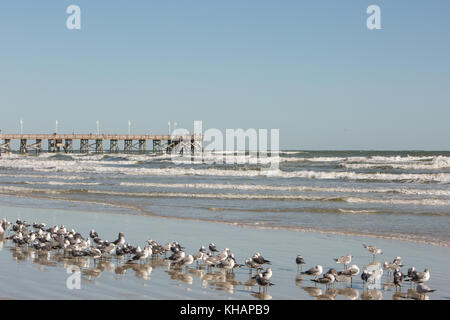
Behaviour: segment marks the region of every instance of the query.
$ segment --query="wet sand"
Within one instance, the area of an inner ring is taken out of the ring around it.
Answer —
[[[405,283],[401,293],[396,292],[384,274],[381,288],[363,291],[363,283],[358,275],[352,283],[337,283],[334,289],[328,290],[322,285],[315,286],[309,277],[298,275],[295,260],[296,254],[301,254],[306,261],[305,269],[321,263],[326,271],[330,266],[339,270],[343,267],[334,263],[333,258],[350,253],[354,256],[352,263],[359,265],[361,269],[372,261],[372,256],[362,247],[363,242],[383,249],[384,254],[376,258],[381,262],[391,261],[397,256],[403,257],[404,273],[410,265],[421,271],[426,267],[430,268],[431,278],[426,285],[438,291],[430,295],[429,299],[450,299],[450,278],[448,274],[448,266],[450,262],[449,248],[409,242],[351,236],[342,236],[280,230],[267,230],[214,223],[178,220],[120,213],[113,210],[83,211],[56,209],[38,209],[26,207],[0,205],[0,216],[12,221],[19,218],[32,222],[46,222],[48,226],[57,224],[76,229],[86,237],[91,227],[99,232],[101,239],[114,240],[119,231],[125,232],[126,242],[143,246],[147,239],[151,238],[161,243],[178,240],[188,253],[195,253],[201,245],[215,242],[219,249],[230,248],[234,253],[238,262],[243,264],[245,259],[257,251],[272,262],[273,277],[272,282],[276,285],[269,288],[267,294],[260,294],[246,267],[235,269],[234,274],[227,274],[218,270],[211,272],[191,266],[188,270],[174,270],[161,258],[150,259],[144,264],[127,266],[114,258],[96,262],[89,258],[67,260],[60,254],[39,255],[32,249],[18,248],[10,241],[0,242],[0,263],[2,267],[0,274],[0,297],[14,299],[387,299],[418,298],[409,284]],[[70,265],[78,265],[81,269],[81,289],[69,290],[65,283],[70,274],[66,270]]]

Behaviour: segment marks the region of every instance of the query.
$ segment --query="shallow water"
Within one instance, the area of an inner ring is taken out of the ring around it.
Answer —
[[[282,151],[279,158],[255,158],[247,154],[234,155],[226,152],[229,163],[220,163],[224,159],[222,154],[207,154],[204,162],[176,158],[177,164],[169,155],[135,154],[99,155],[91,154],[42,154],[38,156],[4,155],[0,156],[0,194],[8,195],[60,199],[78,202],[82,209],[87,209],[91,202],[109,204],[131,208],[147,214],[210,221],[226,222],[248,225],[360,235],[368,234],[380,237],[402,239],[450,247],[450,152],[393,151],[389,152],[361,151]],[[270,162],[279,160],[279,170],[265,170]]]
[[[45,222],[49,225],[64,225],[69,228],[74,228],[85,236],[92,227],[105,239],[113,240],[119,231],[124,231],[128,243],[144,245],[146,239],[151,238],[161,243],[178,240],[190,254],[212,241],[221,249],[227,247],[231,249],[240,263],[257,251],[272,262],[273,275],[272,281],[276,285],[269,288],[267,294],[259,294],[257,286],[251,284],[247,268],[239,268],[230,276],[218,271],[210,272],[192,267],[184,271],[171,270],[161,258],[150,259],[146,264],[123,269],[123,263],[113,258],[95,262],[91,259],[79,260],[72,259],[68,260],[55,253],[40,256],[32,250],[18,249],[10,242],[2,242],[0,246],[0,264],[2,268],[0,274],[0,298],[32,299],[249,299],[374,299],[413,298],[417,296],[407,283],[399,294],[390,285],[385,274],[380,287],[363,291],[363,285],[358,275],[351,283],[338,283],[334,289],[327,291],[323,285],[316,285],[306,276],[299,280],[295,261],[296,254],[302,254],[306,261],[305,269],[317,264],[323,265],[326,271],[330,267],[342,269],[331,259],[349,253],[354,255],[353,262],[362,267],[372,262],[372,257],[361,245],[367,243],[382,248],[385,253],[376,259],[392,261],[395,256],[402,256],[405,265],[404,270],[413,265],[419,270],[430,267],[432,277],[427,284],[438,291],[428,296],[432,299],[450,299],[448,268],[450,248],[403,241],[280,230],[247,228],[217,223],[151,217],[121,208],[89,204],[89,211],[82,210],[87,204],[82,204],[23,198],[0,197],[0,216],[14,221],[19,218],[29,221]],[[69,275],[65,269],[71,265],[81,265],[81,290],[67,290],[66,282]]]

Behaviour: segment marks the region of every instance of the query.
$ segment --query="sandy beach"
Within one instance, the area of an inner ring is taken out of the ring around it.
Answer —
[[[335,264],[333,258],[350,253],[354,256],[352,262],[362,267],[372,262],[372,256],[362,247],[363,242],[383,248],[384,254],[377,257],[378,262],[391,261],[397,256],[402,256],[406,268],[413,265],[419,270],[430,267],[432,277],[427,284],[437,291],[430,295],[429,299],[450,299],[450,279],[448,275],[449,248],[410,242],[350,236],[343,236],[281,230],[272,230],[240,227],[224,224],[142,216],[132,212],[126,213],[115,212],[112,208],[93,211],[77,211],[76,207],[64,209],[60,208],[45,209],[2,204],[0,208],[0,216],[13,221],[19,218],[29,221],[45,222],[49,225],[64,225],[69,228],[74,228],[86,236],[92,227],[105,239],[114,240],[119,230],[125,233],[127,242],[143,245],[147,239],[151,238],[161,243],[177,240],[185,247],[187,252],[194,253],[199,247],[212,241],[216,243],[219,249],[231,248],[240,264],[257,251],[272,262],[274,286],[269,288],[266,294],[258,294],[258,287],[250,279],[247,267],[235,269],[234,274],[227,275],[221,271],[216,270],[212,272],[196,268],[194,264],[186,271],[174,270],[161,258],[150,259],[144,264],[124,268],[124,263],[114,258],[95,262],[91,259],[72,261],[54,253],[39,256],[33,249],[19,249],[9,241],[0,242],[0,261],[2,268],[0,275],[0,297],[14,299],[356,299],[392,299],[415,298],[414,293],[407,282],[400,293],[396,292],[384,275],[380,289],[364,290],[362,281],[358,275],[352,283],[337,283],[334,289],[326,290],[325,286],[314,284],[309,277],[298,275],[295,260],[296,254],[301,254],[306,260],[305,269],[320,263],[327,271],[331,266],[339,270],[343,267]],[[81,265],[81,289],[69,290],[65,284],[69,275],[66,270],[70,265]]]

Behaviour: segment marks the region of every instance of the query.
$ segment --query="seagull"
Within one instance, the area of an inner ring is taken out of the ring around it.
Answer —
[[[346,269],[343,271],[338,272],[338,275],[341,276],[349,277],[352,285],[353,277],[358,275],[360,272],[360,270],[358,266],[354,264],[355,265],[351,265],[348,269]]]
[[[361,279],[363,280],[365,286],[365,283],[372,283],[374,281],[374,277],[373,276],[374,272],[369,272],[368,270],[364,270],[361,275]]]
[[[183,267],[187,267],[193,263],[194,262],[194,258],[191,254],[188,255],[177,262],[176,262],[173,264],[179,266]]]
[[[395,271],[399,266],[397,264],[393,263],[391,264],[386,261],[385,261],[383,265],[383,267],[388,273],[388,277],[389,277],[391,273]]]
[[[423,271],[425,272],[413,272],[410,281],[417,283],[422,283],[427,282],[430,278],[430,272],[428,268],[427,268]]]
[[[168,250],[169,252],[171,248],[171,244],[170,243],[166,243],[166,244],[162,246],[162,248],[164,252],[164,256],[166,257]]]
[[[209,252],[204,260],[205,264],[209,267],[207,268],[213,267],[220,262],[217,256],[212,256]]]
[[[368,251],[373,255],[373,259],[375,259],[375,256],[378,254],[382,254],[382,250],[378,248],[377,248],[374,246],[370,246],[363,244],[364,248]]]
[[[352,259],[352,255],[348,254],[346,256],[338,257],[340,258],[335,258],[334,261],[338,264],[344,264],[344,270],[349,263],[350,263]]]
[[[11,225],[10,221],[9,223],[4,217],[0,222],[0,234],[2,234],[6,233],[9,228]]]
[[[227,248],[226,247],[223,251],[218,254],[217,254],[216,258],[217,257],[219,261],[223,261],[228,258],[229,254],[229,251],[231,251]]]
[[[403,280],[405,277],[400,270],[401,269],[397,269],[394,273],[394,278],[393,282],[396,288],[396,290],[402,286]]]
[[[400,267],[403,267],[403,265],[401,257],[398,257],[398,256],[393,260],[393,264],[395,264]]]
[[[254,261],[250,258],[248,258],[245,260],[245,264],[249,269],[250,273],[252,273],[252,270],[255,269],[261,269],[261,265],[258,263]]]
[[[334,268],[330,268],[326,273],[327,274],[333,274],[331,275],[335,276],[335,279],[338,275],[338,273]]]
[[[269,280],[271,279],[272,275],[272,270],[271,268],[267,268],[266,271],[263,272],[262,275],[264,279],[268,281]]]
[[[263,264],[270,264],[272,263],[268,260],[264,259],[259,252],[258,252],[254,254],[252,258],[253,261],[262,265]]]
[[[301,255],[297,255],[296,259],[296,263],[298,267],[297,271],[300,271],[298,270],[303,267],[301,266],[306,263],[305,262],[302,256]]]
[[[121,257],[123,257],[125,253],[124,250],[124,248],[122,247],[118,247],[117,245],[116,250],[115,252],[116,256]]]
[[[100,251],[101,251],[108,254],[112,254],[117,246],[113,243],[106,242],[105,241],[104,246],[99,247]]]
[[[265,279],[262,275],[260,271],[259,270],[255,278],[257,282],[257,285],[258,283],[260,290],[262,286],[264,288],[263,290],[267,289],[268,286],[273,286],[274,284],[270,282],[271,281]]]
[[[209,250],[212,252],[216,252],[218,251],[215,244],[212,242],[209,244]]]
[[[233,269],[235,265],[235,260],[230,256],[231,257],[227,258],[216,265],[217,267],[222,268],[228,271],[229,271]]]
[[[323,271],[323,267],[321,265],[317,265],[306,271],[300,273],[302,274],[306,274],[307,275],[314,276],[316,278],[321,275]]]
[[[184,256],[186,256],[184,251],[178,251],[174,253],[168,258],[168,259],[175,262],[176,263],[180,261],[186,257]]]
[[[146,246],[142,252],[137,252],[132,258],[127,261],[127,263],[130,263],[134,261],[144,261],[148,256],[152,254],[152,251],[150,247],[148,246]]]
[[[118,237],[118,239],[114,241],[113,242],[114,245],[119,246],[123,246],[121,245],[125,244],[125,238],[123,233],[121,232],[119,232]]]
[[[326,274],[321,278],[312,279],[311,281],[316,282],[314,283],[325,284],[327,286],[332,285],[335,281],[335,276],[331,274]]]
[[[90,255],[95,259],[97,259],[101,257],[102,256],[102,252],[99,249],[95,248],[91,248],[90,251]]]
[[[198,261],[202,261],[203,259],[204,253],[205,255],[206,250],[204,246],[202,246],[199,250],[199,251],[193,254],[193,255],[194,262],[195,260],[198,266]]]
[[[170,249],[173,252],[182,251],[183,247],[181,247],[181,245],[176,241],[174,241],[171,246]]]
[[[347,269],[346,269],[343,271],[338,272],[338,275],[342,275],[350,277],[357,276],[360,272],[360,270],[358,266],[354,264]]]
[[[267,268],[266,271],[262,272],[259,269],[256,276],[255,274],[255,276],[251,278],[255,280],[259,273],[265,280],[269,281],[272,276],[272,270],[271,268]]]
[[[412,266],[412,267],[408,269],[407,276],[410,278],[412,278],[414,273],[416,272],[416,270],[414,266]]]

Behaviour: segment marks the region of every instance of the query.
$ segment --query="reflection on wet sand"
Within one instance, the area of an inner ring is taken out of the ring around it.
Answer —
[[[272,296],[267,292],[254,292],[250,294],[250,295],[257,299],[262,300],[271,300],[272,298]]]
[[[235,280],[236,275],[233,273],[229,273],[224,270],[217,271],[210,271],[203,274],[201,278],[202,282],[202,287],[209,287],[219,291],[223,291],[233,294],[236,286],[243,285],[240,281]],[[246,287],[251,287],[250,285]]]
[[[374,290],[370,290],[364,291],[361,295],[361,299],[364,300],[382,300],[383,296],[382,292],[381,291],[377,289],[372,289]]]
[[[4,240],[0,240],[0,251],[10,252],[13,260],[20,264],[29,262],[38,267],[39,271],[46,271],[50,268],[61,267],[65,269],[79,267],[83,280],[88,283],[94,283],[100,279],[105,272],[113,274],[115,280],[121,281],[130,273],[140,280],[151,281],[152,272],[157,269],[163,270],[170,280],[174,281],[179,285],[185,285],[190,286],[194,284],[194,279],[200,282],[201,287],[233,294],[238,289],[245,291],[253,298],[263,300],[273,299],[267,291],[257,292],[258,285],[257,280],[249,273],[243,272],[237,273],[223,269],[211,268],[201,264],[194,266],[179,266],[172,264],[164,257],[151,256],[148,260],[128,263],[126,258],[113,255],[100,257],[96,259],[89,256],[81,256],[75,257],[62,249],[49,251],[43,250],[37,250],[32,247],[17,246]],[[336,277],[336,282],[329,287],[311,282],[312,278],[298,274],[293,278],[295,286],[299,287],[311,297],[318,300],[333,300],[341,298],[352,300],[381,300],[384,296],[383,292],[392,291],[392,300],[412,299],[417,300],[426,300],[430,297],[425,293],[420,293],[412,286],[405,292],[395,286],[391,278],[384,276],[385,282],[369,288],[358,283],[352,282],[350,277],[342,275]],[[380,267],[380,262],[372,261],[367,266]]]
[[[347,287],[345,288],[341,288],[337,290],[337,294],[345,297],[349,299],[350,300],[356,300],[359,298],[360,294],[358,290],[353,288]]]
[[[303,279],[304,278],[300,275],[297,275],[295,279],[295,282],[296,286],[301,286]]]
[[[316,298],[322,295],[322,289],[318,287],[302,287],[303,290],[308,293],[311,297]]]

